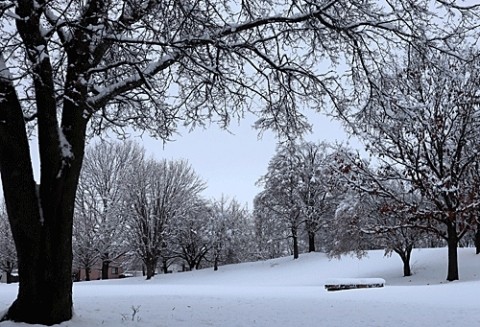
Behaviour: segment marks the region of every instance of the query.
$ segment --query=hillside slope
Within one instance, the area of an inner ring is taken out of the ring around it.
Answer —
[[[461,281],[446,283],[446,249],[422,249],[414,251],[412,257],[413,277],[403,278],[401,260],[396,256],[384,257],[383,251],[370,251],[368,256],[361,260],[351,257],[330,260],[322,253],[303,254],[297,261],[289,257],[260,262],[223,266],[216,273],[212,269],[158,276],[147,282],[142,278],[74,283],[75,319],[58,326],[65,327],[96,326],[193,327],[211,326],[215,327],[248,326],[279,327],[302,326],[343,327],[348,326],[409,327],[416,326],[455,327],[480,326],[480,315],[477,302],[480,291],[480,256],[476,256],[473,249],[459,249]],[[327,292],[323,287],[325,280],[339,277],[380,277],[388,281],[385,288]],[[18,286],[0,284],[0,307],[7,308],[15,296]],[[2,322],[0,327],[25,327],[25,325],[8,322]]]

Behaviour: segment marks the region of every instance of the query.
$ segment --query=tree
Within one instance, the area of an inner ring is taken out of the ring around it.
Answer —
[[[289,236],[292,240],[293,246],[293,255],[296,260],[299,256],[299,237],[300,227],[302,223],[302,210],[300,198],[300,189],[301,179],[299,173],[299,169],[302,159],[296,150],[297,143],[290,141],[283,145],[279,146],[276,153],[269,163],[267,174],[263,176],[260,180],[264,185],[264,190],[260,195],[260,204],[268,209],[268,211],[279,219],[283,220],[290,232]]]
[[[108,279],[110,263],[124,255],[127,251],[125,238],[126,218],[126,193],[129,187],[125,182],[133,169],[137,166],[144,155],[144,150],[134,142],[113,142],[101,141],[87,148],[83,167],[77,192],[74,225],[75,246],[77,254],[82,253],[81,259],[87,271],[96,259],[102,260],[102,279]]]
[[[434,232],[448,243],[448,269],[447,280],[451,281],[459,279],[457,252],[458,243],[476,222],[474,218],[480,204],[475,188],[470,181],[469,173],[480,159],[478,141],[480,136],[479,85],[480,68],[478,54],[464,51],[462,55],[471,59],[467,62],[434,50],[420,52],[412,48],[408,57],[403,61],[397,61],[398,66],[390,67],[390,73],[378,77],[371,101],[364,111],[357,115],[357,132],[368,144],[370,150],[382,159],[383,173],[382,179],[388,179],[408,183],[411,188],[408,192],[419,193],[430,205],[421,207],[403,200],[406,198],[390,194],[393,199],[409,207],[415,214],[415,218],[407,220],[404,224]],[[378,182],[376,186],[378,192],[389,193]]]
[[[298,189],[300,205],[304,222],[308,237],[308,251],[313,253],[316,249],[315,240],[317,232],[323,227],[327,226],[337,204],[339,195],[339,186],[335,175],[330,168],[331,153],[330,146],[325,143],[319,143],[301,142],[296,150],[300,157],[298,172],[300,179],[299,189]]]
[[[172,237],[174,222],[182,219],[192,211],[200,192],[206,188],[204,184],[189,164],[185,161],[165,161],[157,162],[152,159],[143,162],[130,171],[131,177],[129,195],[129,202],[131,209],[129,223],[132,245],[146,266],[146,278],[150,279],[155,273],[158,261]]]
[[[12,282],[12,274],[13,270],[17,267],[17,258],[14,244],[12,235],[10,229],[8,225],[8,219],[4,204],[0,205],[0,271],[4,272],[6,276],[5,282],[8,284]]]
[[[257,204],[265,206],[269,209],[271,215],[275,215],[289,226],[294,243],[294,253],[298,246],[299,228],[304,225],[308,238],[308,251],[313,252],[316,248],[315,241],[317,233],[322,227],[326,227],[333,214],[339,192],[335,174],[330,169],[331,152],[327,143],[312,143],[301,140],[296,142],[292,141],[283,145],[279,146],[277,153],[269,164],[268,173],[261,179],[265,187],[265,191],[260,198],[263,203],[257,201]]]
[[[99,258],[96,243],[97,238],[96,221],[94,215],[94,211],[89,209],[84,203],[80,205],[77,205],[73,227],[73,250],[74,264],[79,268],[85,270],[85,280],[90,281],[91,268],[96,264]],[[82,203],[82,198],[77,196],[77,203]]]
[[[429,10],[431,1],[393,1],[382,7],[373,0],[358,3],[345,0],[322,3],[306,1],[279,2],[265,6],[265,1],[254,0],[237,4],[228,0],[184,1],[157,1],[153,0],[113,1],[7,0],[0,4],[0,24],[5,27],[0,38],[0,90],[2,106],[0,114],[0,169],[7,210],[18,257],[20,285],[18,296],[3,319],[34,323],[55,324],[72,318],[72,230],[75,195],[82,165],[87,134],[99,134],[108,129],[123,133],[127,124],[168,140],[178,123],[196,125],[217,118],[225,127],[233,116],[260,106],[258,126],[293,135],[309,126],[298,108],[304,100],[314,109],[320,109],[328,99],[341,109],[348,103],[339,74],[323,71],[319,61],[333,64],[348,63],[349,67],[343,79],[351,80],[357,94],[369,87],[364,78],[368,73],[392,58],[391,54],[416,38],[429,39],[434,47],[441,48],[451,32],[467,34],[469,26],[476,18],[476,7],[462,8],[458,5],[438,1],[439,10],[465,16],[449,25],[439,18],[438,29],[433,28],[435,15]],[[39,145],[40,177],[38,193],[35,185],[27,134],[35,129]],[[428,36],[423,26],[429,26]]]
[[[248,214],[247,210],[240,205],[235,199],[229,200],[223,196],[218,200],[210,204],[210,215],[208,223],[208,233],[211,243],[210,260],[213,264],[214,270],[218,270],[219,263],[238,263],[249,257],[248,251],[251,240],[250,226],[247,220]]]
[[[211,210],[206,201],[200,198],[192,198],[188,206],[188,210],[183,213],[175,223],[174,243],[176,248],[175,253],[176,257],[182,259],[188,266],[189,270],[199,269],[202,261],[204,261],[209,251],[211,251],[211,241],[208,228],[208,223],[211,216]]]
[[[254,236],[257,251],[256,254],[256,259],[271,259],[284,256],[288,254],[288,245],[286,241],[288,237],[288,229],[284,221],[280,219],[265,206],[262,204],[264,194],[260,192],[254,199],[254,208],[253,212],[254,226],[255,231]]]
[[[409,197],[409,206],[397,202],[388,197],[384,197],[374,192],[370,193],[352,189],[336,209],[335,222],[333,229],[335,243],[329,254],[333,256],[339,256],[346,253],[354,253],[359,257],[366,255],[366,250],[381,248],[385,248],[385,256],[394,252],[400,256],[403,264],[403,275],[408,277],[412,274],[410,263],[411,254],[414,247],[427,246],[428,235],[426,230],[415,228],[404,223],[410,219],[415,219],[415,213],[411,209],[414,202],[421,207],[421,198],[413,194],[399,192],[400,185],[396,185],[394,181],[389,187],[400,196],[405,195]]]

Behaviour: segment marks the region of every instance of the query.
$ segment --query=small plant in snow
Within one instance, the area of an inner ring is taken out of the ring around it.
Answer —
[[[132,312],[130,315],[130,316],[127,314],[122,314],[122,322],[129,321],[129,320],[134,321],[140,321],[141,319],[138,315],[141,306],[133,306],[132,304],[131,308]]]

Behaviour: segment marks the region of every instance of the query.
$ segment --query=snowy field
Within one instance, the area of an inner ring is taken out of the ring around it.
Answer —
[[[360,260],[349,257],[330,260],[322,254],[305,254],[295,261],[290,257],[261,262],[220,267],[219,271],[208,270],[157,276],[152,281],[146,281],[142,278],[74,283],[75,318],[58,326],[64,327],[95,326],[113,327],[120,326],[196,327],[207,326],[219,327],[254,326],[276,327],[281,326],[300,326],[345,327],[352,326],[413,327],[428,326],[441,327],[480,326],[480,314],[478,301],[480,294],[480,255],[476,256],[473,249],[459,249],[461,281],[445,282],[447,249],[421,249],[414,252],[411,259],[414,276],[403,278],[401,262],[398,256],[384,257],[382,251],[371,251],[368,258]],[[386,280],[386,287],[382,288],[327,292],[324,288],[325,281],[334,278],[382,278]],[[16,296],[16,285],[0,284],[0,307],[6,309]],[[0,327],[33,326],[5,322]]]

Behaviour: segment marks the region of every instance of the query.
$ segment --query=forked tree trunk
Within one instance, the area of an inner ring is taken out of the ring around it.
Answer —
[[[72,315],[72,268],[71,221],[72,215],[58,207],[54,216],[49,216],[47,210],[43,210],[43,214],[41,217],[37,200],[31,202],[22,202],[28,213],[10,209],[9,216],[16,245],[18,258],[19,284],[19,290],[17,298],[9,309],[5,319],[30,323],[38,323],[50,325],[71,319]],[[26,216],[30,222],[30,225],[25,225]],[[35,194],[35,187],[33,185],[31,193]],[[6,196],[12,191],[6,190]]]
[[[148,256],[145,261],[146,271],[146,279],[148,280],[152,278],[155,274],[158,259],[153,256]]]
[[[412,275],[410,264],[411,253],[413,249],[413,245],[408,245],[404,250],[399,248],[394,250],[400,257],[402,261],[403,265],[403,277],[407,277]]]
[[[22,109],[11,82],[0,75],[0,92],[3,96],[0,113],[0,169],[7,212],[17,252],[19,279],[19,288],[17,298],[2,319],[7,320],[48,325],[56,324],[71,319],[72,314],[72,226],[75,194],[83,156],[86,123],[81,112],[73,110],[64,115],[63,120],[67,125],[77,119],[84,124],[80,127],[64,129],[63,133],[70,142],[75,159],[68,163],[64,162],[60,145],[58,127],[50,124],[50,119],[55,120],[45,112],[39,113],[38,121],[39,129],[39,147],[41,163],[41,182],[38,190],[34,180],[29,148]],[[56,107],[55,99],[47,95],[43,98],[37,97],[38,108]],[[35,86],[40,89],[42,81],[35,80]],[[42,66],[37,69],[49,69]]]

